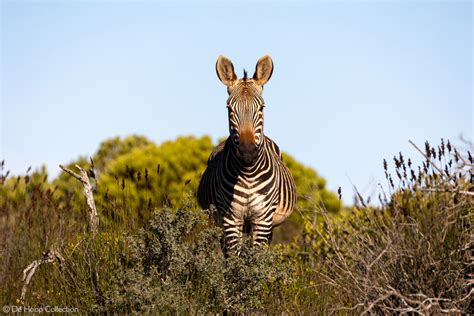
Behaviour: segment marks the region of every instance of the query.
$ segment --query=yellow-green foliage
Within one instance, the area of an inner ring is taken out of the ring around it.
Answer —
[[[133,150],[152,144],[146,137],[137,135],[131,135],[122,139],[118,137],[111,138],[106,140],[101,143],[96,153],[92,156],[97,174],[101,174],[109,162],[110,162],[122,155],[126,154]],[[53,180],[53,184],[57,186],[57,191],[65,195],[72,194],[79,200],[83,199],[83,195],[80,190],[81,186],[76,179],[65,173],[60,173],[58,177]],[[90,162],[88,157],[82,156],[77,159],[64,166],[76,172],[75,164],[76,164],[85,169],[90,168]]]
[[[0,197],[8,198],[9,201],[18,201],[24,198],[26,195],[31,194],[33,187],[38,186],[45,188],[51,188],[48,182],[48,177],[46,167],[42,165],[42,167],[30,173],[29,169],[27,173],[28,174],[15,177],[8,177],[5,179],[2,178],[0,182]]]
[[[326,180],[317,174],[317,173],[314,169],[299,162],[289,154],[283,153],[283,159],[290,170],[297,186],[298,207],[302,209],[307,209],[313,206],[315,201],[322,201],[326,209],[330,212],[338,212],[341,207],[341,203],[336,194],[327,190],[326,185]]]
[[[107,164],[98,179],[100,196],[105,199],[107,193],[107,201],[119,197],[126,196],[130,207],[143,209],[152,206],[160,206],[164,205],[180,207],[183,200],[192,192],[196,192],[200,177],[205,167],[207,157],[213,146],[210,137],[197,138],[191,136],[178,138],[174,141],[165,142],[158,146],[153,143],[133,149],[118,156]]]
[[[145,137],[140,135],[131,135],[121,139],[120,137],[116,137],[106,140],[101,143],[97,152],[94,156],[95,165],[96,169],[100,172],[106,168],[108,163],[120,156],[129,153],[133,150],[151,145],[154,143]]]
[[[330,191],[326,187],[326,180],[318,175],[314,169],[299,162],[290,155],[283,152],[283,159],[290,170],[296,183],[297,195],[297,208],[285,222],[274,230],[274,237],[275,242],[291,242],[304,231],[304,221],[301,214],[310,209],[313,209],[315,204],[319,204],[333,214],[337,214],[341,209],[341,203],[336,194]]]

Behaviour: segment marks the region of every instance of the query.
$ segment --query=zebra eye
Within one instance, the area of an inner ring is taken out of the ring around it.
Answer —
[[[233,139],[235,144],[239,144],[239,139],[238,135],[234,135]]]

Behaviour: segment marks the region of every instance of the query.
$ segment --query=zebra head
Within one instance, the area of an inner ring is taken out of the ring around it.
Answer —
[[[216,71],[219,78],[227,87],[229,97],[227,101],[230,137],[236,155],[244,164],[249,165],[253,164],[256,160],[260,149],[264,141],[263,130],[263,115],[264,101],[262,97],[263,87],[266,82],[270,79],[273,69],[273,63],[271,57],[266,55],[258,60],[255,72],[252,78],[247,78],[247,74],[244,69],[244,77],[240,80],[236,76],[232,62],[226,57],[222,55],[218,59],[216,65]]]

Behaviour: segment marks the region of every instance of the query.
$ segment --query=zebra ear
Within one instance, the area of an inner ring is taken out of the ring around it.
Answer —
[[[237,79],[232,62],[226,57],[222,55],[220,55],[217,60],[216,65],[216,71],[219,79],[228,87],[234,84]]]
[[[272,74],[273,70],[273,63],[271,57],[268,55],[264,56],[258,60],[253,78],[259,85],[263,86],[270,78]]]

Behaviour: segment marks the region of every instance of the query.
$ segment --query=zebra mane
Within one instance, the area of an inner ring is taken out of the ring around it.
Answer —
[[[247,80],[248,76],[247,72],[245,69],[243,70],[244,74],[243,80]]]

